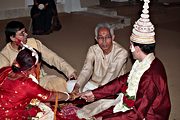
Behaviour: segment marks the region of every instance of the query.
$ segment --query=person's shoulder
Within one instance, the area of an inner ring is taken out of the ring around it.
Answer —
[[[5,49],[10,47],[11,43],[10,42],[6,44],[1,50],[1,51]]]
[[[146,71],[145,72],[143,75],[144,78],[149,78],[144,81],[152,81],[157,84],[162,83],[162,79],[163,81],[167,81],[167,78],[166,71],[163,64],[162,63],[158,58],[155,58],[152,62],[149,69]]]
[[[27,42],[41,42],[37,39],[32,37],[31,38],[27,38]]]
[[[42,44],[38,39],[32,38],[28,38],[27,41],[27,45],[32,47],[38,50],[38,46]]]
[[[101,49],[100,48],[98,44],[94,44],[93,46],[92,44],[89,48],[89,50],[94,51],[99,50],[97,49]]]
[[[9,50],[14,50],[10,48],[12,48],[10,43],[8,43],[3,47],[5,48],[2,48],[0,52],[5,55],[5,53],[6,55]]]
[[[164,68],[164,66],[160,59],[156,57],[155,58],[151,64],[152,68],[155,68],[156,70],[162,68]]]
[[[159,76],[166,74],[165,68],[162,62],[156,57],[155,58],[152,62],[149,69],[146,71],[146,75],[153,75],[151,74],[157,75],[161,75]]]
[[[92,45],[88,48],[96,48],[100,45],[97,44],[93,44],[95,45]]]
[[[5,55],[0,52],[0,58],[1,64],[0,67],[2,64],[9,63],[10,62]]]

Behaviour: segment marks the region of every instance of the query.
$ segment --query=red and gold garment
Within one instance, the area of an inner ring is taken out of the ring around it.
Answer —
[[[9,75],[12,71],[11,67],[5,67],[1,69],[0,70],[0,119],[9,119],[13,120],[18,119],[18,120],[32,118],[30,117],[36,116],[37,112],[38,112],[41,110],[37,107],[30,107],[28,106],[31,100],[35,98],[39,99],[41,101],[45,101],[50,97],[51,93],[40,86],[34,82],[33,82],[31,78],[29,78],[25,77],[22,73],[14,73],[13,75],[9,76]]]
[[[76,112],[80,109],[72,104],[68,104],[68,105],[61,106],[60,111],[56,113],[56,119],[59,120],[81,120],[77,117]]]

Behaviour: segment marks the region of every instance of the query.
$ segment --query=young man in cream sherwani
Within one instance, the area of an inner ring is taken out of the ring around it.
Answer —
[[[67,63],[64,59],[60,57],[55,53],[51,50],[49,49],[38,40],[33,38],[27,38],[27,34],[25,30],[25,26],[21,22],[17,21],[12,21],[7,24],[5,31],[7,44],[6,45],[1,51],[2,57],[0,55],[0,60],[2,60],[4,56],[8,61],[7,62],[9,63],[3,63],[3,66],[1,63],[1,67],[9,65],[13,65],[12,64],[16,57],[18,53],[21,48],[20,47],[21,42],[24,44],[26,44],[31,47],[34,48],[39,51],[42,55],[42,60],[44,61],[51,66],[53,66],[57,68],[58,70],[63,72],[69,79],[72,78],[77,78],[76,71],[72,66]],[[67,90],[67,86],[66,81],[64,78],[58,77],[54,75],[48,75],[43,71],[45,70],[41,69],[40,76],[40,81],[39,81],[41,86],[49,90],[57,91],[62,92],[66,92]]]

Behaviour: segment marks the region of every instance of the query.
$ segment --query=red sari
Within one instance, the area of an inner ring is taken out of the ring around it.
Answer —
[[[44,101],[48,99],[50,96],[51,94],[52,93],[44,89],[40,86],[34,82],[33,82],[31,78],[29,78],[25,77],[22,73],[14,73],[14,75],[13,76],[9,76],[9,75],[12,71],[11,67],[6,67],[1,69],[0,70],[0,119],[9,119],[14,120],[16,119],[21,120],[25,119],[26,120],[31,117],[36,116],[37,112],[38,112],[41,110],[37,107],[28,107],[29,104],[32,99],[36,98],[40,100],[40,101]]]
[[[37,113],[42,111],[36,106],[28,106],[31,104],[29,104],[32,99],[37,99],[41,101],[41,102],[46,101],[47,101],[50,96],[51,96],[51,92],[46,90],[36,83],[31,80],[33,79],[25,77],[22,73],[16,73],[10,74],[13,72],[12,71],[11,67],[5,67],[1,69],[0,70],[0,120],[10,119],[11,120],[24,120],[31,119],[31,117],[35,117]],[[79,109],[73,105],[69,105],[64,107],[59,111],[57,111],[56,115],[56,119],[59,120],[79,120],[76,115],[76,111]]]

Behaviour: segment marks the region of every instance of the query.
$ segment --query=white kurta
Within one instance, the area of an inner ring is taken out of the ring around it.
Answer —
[[[92,84],[97,87],[101,86],[109,82],[117,77],[126,73],[126,66],[128,58],[128,52],[120,45],[117,42],[113,41],[113,45],[112,50],[108,55],[104,55],[102,50],[99,46],[98,44],[91,46],[88,51],[84,65],[77,80],[79,80],[76,82],[80,85],[81,91],[84,89],[84,85],[85,87],[89,87],[86,84],[90,82],[92,86]],[[89,89],[91,89],[90,87]]]
[[[74,71],[75,73],[75,69],[70,66],[65,60],[60,57],[55,53],[51,50],[49,49],[40,42],[40,41],[33,38],[28,38],[27,41],[27,45],[32,47],[36,49],[40,52],[41,52],[43,61],[44,61],[51,66],[57,67],[56,68],[60,71],[62,71],[68,78]],[[52,90],[58,91],[62,91],[62,92],[66,91],[66,81],[62,78],[58,77],[54,75],[47,75],[41,68],[41,72],[40,85],[47,89]],[[16,57],[19,51],[12,48],[11,44],[9,43],[1,50],[1,54],[2,54],[9,60],[8,62],[9,66],[12,65],[12,64]],[[5,64],[4,62],[4,65],[7,65],[7,63]],[[2,59],[1,56],[0,59]]]

